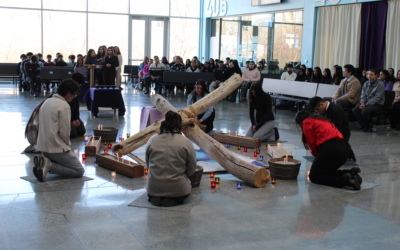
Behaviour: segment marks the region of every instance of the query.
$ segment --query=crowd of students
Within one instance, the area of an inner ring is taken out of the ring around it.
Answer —
[[[21,61],[17,65],[18,72],[20,77],[19,84],[19,91],[29,91],[36,97],[40,95],[42,83],[40,72],[42,67],[70,67],[74,68],[74,72],[78,72],[85,76],[87,82],[90,80],[90,71],[86,64],[99,65],[95,70],[95,77],[99,85],[115,85],[121,87],[121,70],[123,63],[121,52],[118,46],[113,46],[107,47],[104,45],[99,47],[97,53],[91,48],[86,55],[78,54],[77,56],[73,55],[68,55],[68,62],[64,61],[64,56],[60,53],[56,53],[56,58],[52,61],[52,55],[47,55],[45,62],[41,53],[35,54],[29,52],[20,56]],[[50,83],[46,82],[45,90],[50,92]],[[51,89],[54,85],[52,83]]]

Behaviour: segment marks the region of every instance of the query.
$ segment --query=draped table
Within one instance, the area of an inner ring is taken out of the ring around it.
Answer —
[[[114,114],[116,113],[116,109],[118,109],[118,116],[124,116],[126,111],[124,102],[120,88],[90,88],[87,92],[84,98],[87,106],[88,110],[90,110],[94,116],[97,116],[99,112],[99,107],[109,107],[114,109]]]

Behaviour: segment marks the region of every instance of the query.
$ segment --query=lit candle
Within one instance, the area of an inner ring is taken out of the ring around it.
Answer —
[[[107,145],[107,143],[108,142],[104,141],[104,145]]]
[[[78,155],[78,149],[74,149],[74,152],[77,157]]]
[[[237,182],[237,189],[241,189],[242,187],[242,183],[241,182]]]
[[[244,152],[247,152],[247,147],[244,147]]]
[[[88,141],[88,137],[84,137],[86,138],[83,140]]]
[[[108,148],[111,149],[112,148],[112,144],[108,144]]]
[[[124,138],[121,138],[121,142],[125,141],[124,140]]]
[[[261,153],[260,152],[260,148],[258,146],[256,149],[257,154]]]
[[[278,141],[277,146],[279,149],[280,147],[280,143]]]
[[[257,157],[257,152],[254,152],[254,157]]]
[[[145,168],[144,171],[145,174],[148,174],[148,168]]]
[[[111,174],[112,177],[115,177],[116,176],[116,172],[114,171],[112,171]]]
[[[104,153],[108,153],[108,150],[106,149],[104,149]]]
[[[215,181],[211,181],[211,188],[215,188],[216,186],[216,185]]]
[[[218,184],[219,184],[220,180],[220,177],[215,177],[215,183]]]
[[[214,173],[212,171],[210,174],[210,178],[214,178]]]
[[[261,154],[259,157],[260,162],[261,161],[263,161],[263,156]]]
[[[274,184],[276,183],[275,177],[274,179],[273,177],[271,183]]]
[[[84,154],[82,154],[82,159],[86,159],[86,155]]]
[[[226,146],[228,148],[230,148],[230,143],[227,143]]]
[[[218,142],[220,143],[219,139]]]
[[[241,146],[239,144],[238,146],[238,150],[241,150]]]
[[[229,129],[229,134],[230,136],[230,132],[231,132]]]
[[[237,131],[235,131],[236,133],[236,137],[237,135]]]

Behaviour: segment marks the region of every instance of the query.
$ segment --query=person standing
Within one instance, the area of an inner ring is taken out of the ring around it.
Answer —
[[[106,51],[108,49],[104,46],[100,46],[98,49],[98,54],[97,52],[96,57],[97,65],[101,65],[106,54]],[[100,85],[104,85],[103,76],[103,66],[98,66],[95,71],[95,75],[97,78],[98,84]]]
[[[112,48],[107,48],[107,53],[105,57],[103,57],[103,60],[101,64],[104,65],[102,72],[103,82],[106,85],[114,85],[116,84],[115,80],[116,76],[116,68],[119,67],[119,61],[118,57],[114,55],[113,50]]]
[[[97,65],[96,54],[95,50],[93,49],[89,49],[87,55],[84,60],[84,65]],[[90,81],[90,67],[87,67],[86,70],[85,74],[87,82],[88,81]],[[94,69],[94,76],[96,79],[96,77],[98,73],[98,68]],[[92,80],[95,81],[95,79]]]
[[[372,127],[370,123],[370,114],[375,111],[381,109],[384,104],[385,100],[385,89],[384,85],[378,78],[379,70],[375,69],[369,69],[369,81],[366,82],[362,88],[361,99],[360,103],[352,110],[363,132],[372,132]]]
[[[354,70],[354,66],[348,64],[344,66],[343,75],[345,77],[340,83],[340,85],[332,99],[333,104],[334,103],[343,109],[346,108],[352,108],[360,102],[361,96],[361,89],[362,91],[361,85],[358,79],[353,76]],[[338,71],[336,71],[336,76],[339,76]]]
[[[181,116],[177,113],[170,111],[165,114],[165,120],[161,123],[160,132],[149,139],[146,145],[145,161],[148,169],[147,193],[149,198],[148,201],[157,206],[174,206],[180,204],[190,195],[192,189],[188,176],[194,174],[197,167],[196,154],[192,142],[182,135],[182,121]]]
[[[118,62],[119,66],[116,67],[116,80],[115,78],[116,86],[117,86],[121,89],[122,89],[121,84],[121,74],[123,63],[123,58],[119,47],[118,46],[114,46],[114,53],[118,58]]]
[[[42,156],[35,156],[34,161],[33,173],[38,180],[45,183],[47,173],[56,174],[61,176],[78,178],[83,176],[84,172],[84,168],[75,154],[70,150],[70,139],[71,111],[68,102],[72,101],[77,94],[79,89],[79,87],[75,81],[71,79],[64,79],[59,85],[56,93],[53,97],[46,100],[40,109],[39,118],[39,129],[37,143],[37,150],[42,152]]]
[[[337,170],[346,162],[350,155],[354,155],[348,143],[346,143],[342,135],[331,121],[319,115],[313,115],[308,111],[305,110],[297,112],[295,120],[296,125],[302,129],[302,142],[306,150],[310,150],[315,159],[313,161],[309,174],[310,181],[317,184],[341,188],[347,186],[357,190],[361,189],[362,178],[359,176],[360,168],[356,167],[349,170]]]

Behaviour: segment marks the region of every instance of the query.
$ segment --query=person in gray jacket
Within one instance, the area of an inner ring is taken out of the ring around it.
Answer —
[[[353,108],[353,112],[363,132],[372,132],[372,127],[370,124],[370,114],[375,111],[381,109],[384,104],[385,100],[385,86],[378,78],[380,72],[376,69],[370,69],[368,77],[370,79],[362,87],[361,99],[360,104]]]
[[[56,93],[53,97],[46,100],[40,109],[39,118],[39,127],[37,143],[37,150],[42,152],[44,157],[35,156],[33,172],[36,177],[39,181],[44,182],[46,178],[47,173],[55,174],[68,177],[82,177],[84,173],[84,169],[77,157],[70,149],[71,114],[70,107],[68,103],[77,95],[79,87],[75,81],[71,79],[64,79],[59,85]]]
[[[191,192],[191,184],[188,177],[194,173],[197,167],[196,156],[193,145],[190,140],[185,137],[181,134],[182,130],[182,120],[180,115],[174,112],[170,111],[165,116],[165,120],[161,124],[159,133],[151,137],[147,143],[145,156],[146,160],[146,165],[149,170],[148,175],[147,191],[150,202],[156,206],[172,206],[180,204],[188,197]]]

